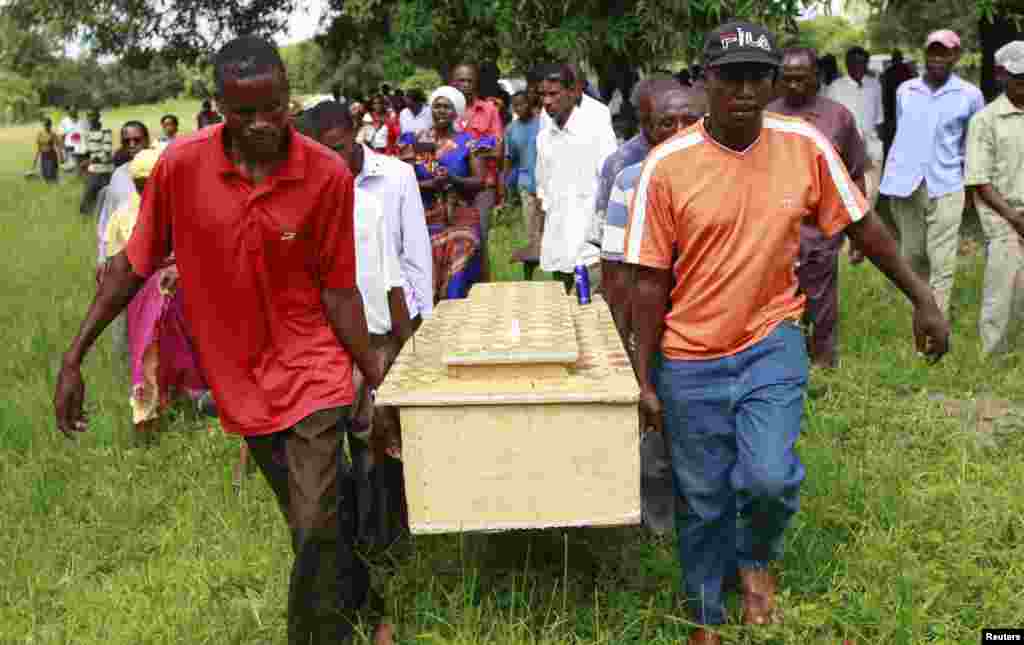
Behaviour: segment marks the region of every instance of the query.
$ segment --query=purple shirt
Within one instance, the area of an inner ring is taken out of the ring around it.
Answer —
[[[852,180],[860,185],[863,180],[867,158],[865,143],[859,132],[855,116],[842,104],[821,96],[815,96],[810,102],[798,108],[789,107],[782,98],[778,99],[766,106],[767,111],[801,118],[815,126],[836,148],[848,171]],[[801,228],[801,254],[817,250],[825,252],[838,252],[845,238],[843,232],[828,239],[817,226],[804,224]]]
[[[845,106],[833,100],[820,96],[815,96],[810,102],[798,108],[789,107],[782,98],[777,99],[765,107],[767,111],[789,116],[799,117],[811,123],[833,144],[839,153],[853,181],[858,182],[863,181],[867,157],[865,143],[858,130],[856,118]]]

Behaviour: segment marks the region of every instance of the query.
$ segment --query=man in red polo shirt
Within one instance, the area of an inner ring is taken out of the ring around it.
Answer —
[[[95,340],[169,254],[174,253],[186,296],[184,306],[202,368],[212,389],[225,431],[244,436],[252,454],[270,484],[291,527],[295,558],[289,592],[288,640],[291,645],[350,642],[356,613],[372,600],[367,567],[354,552],[354,483],[339,448],[353,398],[352,368],[355,360],[372,392],[381,379],[381,364],[371,349],[362,302],[356,284],[353,214],[353,176],[337,156],[294,131],[288,119],[289,87],[284,66],[274,46],[253,36],[228,42],[215,59],[215,82],[225,121],[180,140],[163,154],[144,192],[139,218],[126,250],[114,257],[78,335],[64,356],[55,396],[58,428],[70,437],[86,428],[82,410],[84,394],[80,365]],[[391,643],[391,626],[382,625],[375,636],[378,644]]]
[[[492,209],[501,201],[503,190],[499,165],[504,161],[504,126],[500,115],[495,105],[478,96],[479,76],[479,67],[471,63],[460,63],[452,71],[450,84],[460,90],[466,98],[466,109],[456,125],[459,129],[468,133],[475,138],[487,136],[493,137],[497,143],[495,150],[489,151],[478,148],[485,156],[485,188],[476,195],[475,204],[480,211],[481,225],[481,253],[484,281],[489,280],[489,258],[488,254],[489,220]]]

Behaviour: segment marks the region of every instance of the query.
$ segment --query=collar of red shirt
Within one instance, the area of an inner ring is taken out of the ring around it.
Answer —
[[[282,164],[275,169],[272,178],[279,180],[301,180],[305,177],[307,152],[299,140],[300,136],[290,124],[286,133],[288,150],[286,157]],[[226,131],[224,123],[212,127],[211,138],[216,141],[215,149],[212,153],[218,174],[241,174],[238,168],[227,155],[226,148]]]

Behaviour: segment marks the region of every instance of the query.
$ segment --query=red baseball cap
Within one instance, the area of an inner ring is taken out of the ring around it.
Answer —
[[[944,29],[931,32],[926,39],[925,48],[933,44],[937,43],[949,49],[957,49],[961,47],[961,41],[958,35],[951,30]]]

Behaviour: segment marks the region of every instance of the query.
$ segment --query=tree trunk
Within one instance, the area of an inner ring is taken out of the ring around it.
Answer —
[[[597,87],[605,102],[609,102],[617,89],[621,93],[623,100],[619,113],[615,120],[616,133],[625,138],[630,138],[636,132],[638,125],[635,110],[629,100],[634,86],[639,79],[637,67],[624,58],[617,58],[595,67],[599,80]]]
[[[979,34],[982,52],[982,65],[981,88],[987,101],[991,101],[998,96],[999,92],[994,76],[994,54],[1002,46],[1014,40],[1021,38],[1021,33],[1016,29],[1015,24],[1004,15],[996,15],[991,23],[982,18],[979,22]]]

